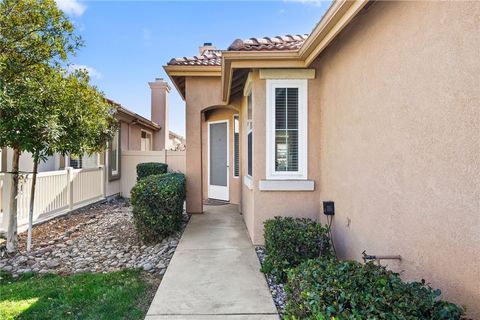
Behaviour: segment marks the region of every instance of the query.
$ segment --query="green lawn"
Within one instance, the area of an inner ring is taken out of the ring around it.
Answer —
[[[50,275],[25,275],[16,281],[3,274],[0,278],[0,319],[4,320],[9,319],[143,319],[151,299],[154,285],[146,279],[142,272],[131,270],[102,274],[88,273],[68,276]]]

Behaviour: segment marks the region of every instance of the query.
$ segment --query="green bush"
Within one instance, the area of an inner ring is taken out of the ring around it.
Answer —
[[[327,228],[309,219],[305,219],[288,217],[277,217],[264,222],[264,233],[266,252],[267,254],[262,266],[262,271],[274,275],[278,281],[283,282],[286,280],[286,274],[287,270],[296,266],[302,262],[309,259],[321,257],[332,257],[330,242]]]
[[[371,262],[364,264],[352,261],[339,262],[334,260],[320,259],[307,261],[289,272],[286,288],[287,294],[286,319],[429,319],[459,319],[464,311],[455,304],[439,300],[440,290],[434,290],[423,282],[406,283],[401,280],[399,275]]]
[[[151,175],[154,175],[163,174],[167,173],[168,165],[163,163],[154,162],[151,162],[147,163],[141,163],[137,164],[136,170],[137,174],[137,181],[138,181]]]
[[[185,195],[185,176],[180,173],[170,173],[159,175],[152,175],[142,179],[136,183],[131,192],[131,202],[133,209],[133,217],[137,232],[143,240],[149,242],[164,238],[170,235],[179,229],[181,225]]]

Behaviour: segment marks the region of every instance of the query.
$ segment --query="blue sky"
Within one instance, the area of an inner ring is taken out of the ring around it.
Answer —
[[[264,1],[260,2],[248,1],[239,2],[227,1],[212,1],[208,2],[192,1],[171,2],[163,1],[100,1],[56,0],[60,8],[64,10],[75,24],[86,45],[72,60],[75,65],[84,66],[90,70],[93,83],[109,97],[131,110],[150,119],[150,91],[148,83],[158,77],[168,78],[162,67],[173,57],[198,55],[198,47],[205,42],[211,42],[221,49],[227,48],[235,39],[242,38],[309,33],[320,19],[330,4],[328,1]],[[185,131],[184,103],[173,87],[170,97],[170,130],[183,135]]]

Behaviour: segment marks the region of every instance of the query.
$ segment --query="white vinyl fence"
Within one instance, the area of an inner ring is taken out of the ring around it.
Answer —
[[[168,170],[171,172],[180,172],[185,173],[186,161],[186,151],[173,151],[163,150],[161,151],[123,151],[121,157],[121,192],[124,197],[130,197],[130,192],[136,181],[136,167],[138,163],[153,162],[159,162],[168,164]]]
[[[34,209],[34,224],[69,211],[105,198],[105,175],[103,167],[88,169],[77,169],[69,168],[62,170],[38,173],[37,180]],[[32,175],[22,175],[19,181],[19,192],[17,200],[18,216],[17,214],[19,232],[25,230],[28,225],[28,216],[29,212]],[[0,232],[6,232],[8,225],[8,216],[12,175],[7,173],[0,173]]]
[[[138,163],[151,162],[158,162],[167,163],[169,171],[185,172],[185,151],[123,151],[121,157],[121,180],[107,182],[104,167],[88,169],[78,169],[68,168],[56,171],[42,172],[37,175],[37,180],[34,210],[34,224],[45,221],[59,215],[64,214],[72,210],[106,198],[108,185],[109,194],[120,194],[126,197],[130,197],[130,191],[136,182],[136,167]],[[28,221],[32,175],[22,175],[19,184],[19,192],[17,201],[18,211],[17,219],[19,233],[27,229]],[[8,173],[0,173],[0,233],[5,233],[8,227],[9,207],[12,175]]]

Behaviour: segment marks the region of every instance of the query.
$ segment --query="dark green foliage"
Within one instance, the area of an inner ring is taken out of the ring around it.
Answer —
[[[180,173],[168,173],[159,175],[152,175],[138,181],[131,191],[131,203],[133,207],[133,217],[137,232],[143,240],[148,242],[157,241],[170,235],[179,229],[181,225],[183,210],[183,206],[185,199],[185,176]]]
[[[278,281],[284,282],[286,279],[286,273],[288,269],[296,266],[307,259],[322,257],[332,257],[330,242],[327,228],[309,219],[304,219],[288,217],[277,217],[264,222],[264,233],[266,250],[267,254],[262,267],[263,272],[270,273],[276,277]]]
[[[154,162],[151,162],[147,163],[142,163],[138,164],[136,168],[137,174],[137,181],[138,181],[151,175],[154,175],[163,174],[167,173],[168,165],[163,163]]]
[[[316,259],[307,261],[289,272],[286,288],[287,294],[287,305],[286,309],[287,319],[408,319],[459,319],[464,311],[455,304],[439,300],[440,290],[434,290],[423,282],[404,283],[397,274],[371,262],[364,264],[353,261],[339,262],[335,260]]]

